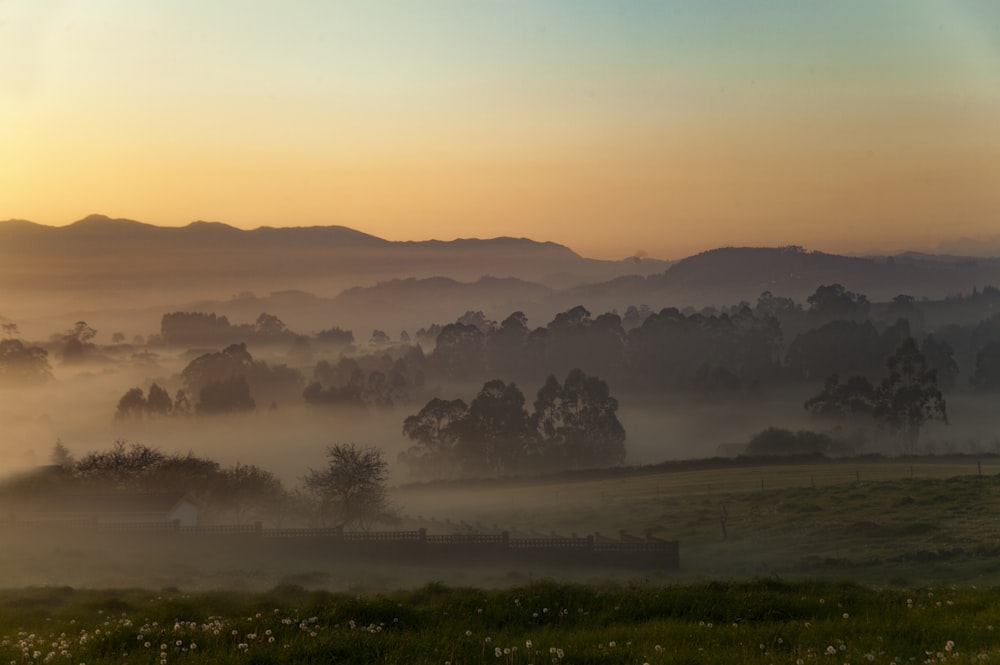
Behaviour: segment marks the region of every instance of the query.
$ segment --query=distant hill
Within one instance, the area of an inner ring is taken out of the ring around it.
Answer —
[[[454,320],[467,310],[480,310],[498,320],[514,311],[524,310],[533,326],[546,324],[555,313],[582,304],[596,314],[642,304],[652,307],[726,305],[744,300],[753,303],[764,290],[802,302],[821,284],[839,283],[878,302],[900,294],[937,299],[1000,283],[1000,259],[907,253],[886,257],[849,257],[791,248],[727,247],[704,252],[674,263],[648,259],[602,261],[584,258],[562,245],[523,238],[470,239],[393,242],[340,226],[240,229],[220,223],[196,222],[177,229],[94,215],[65,227],[48,227],[17,219],[0,223],[0,315],[48,334],[84,318],[101,328],[153,333],[163,312],[179,309],[218,312],[240,322],[252,322],[262,310],[280,316],[290,327],[305,333],[337,325],[366,336],[375,326],[390,332]]]
[[[164,302],[188,299],[193,292],[220,299],[244,291],[269,292],[296,288],[331,297],[348,288],[396,279],[442,277],[471,282],[487,274],[522,279],[557,288],[610,279],[625,274],[662,272],[670,263],[657,261],[602,261],[584,258],[562,245],[523,238],[463,239],[449,241],[392,242],[340,226],[240,229],[220,223],[196,222],[183,227],[160,227],[131,220],[92,215],[65,227],[49,227],[17,219],[0,223],[0,289],[34,299],[37,305],[53,296],[57,302],[107,307],[127,303],[131,295]]]
[[[986,284],[1000,285],[1000,258],[946,257],[908,253],[893,257],[851,257],[804,250],[798,247],[780,248],[722,248],[704,252],[677,262],[662,273],[648,276],[630,276],[568,290],[569,297],[605,306],[609,303],[642,302],[654,306],[664,303],[678,305],[731,304],[743,300],[753,303],[762,292],[767,291],[803,302],[819,285],[838,283],[873,300],[887,300],[899,294],[907,294],[919,298],[942,298],[952,294],[967,293]]]

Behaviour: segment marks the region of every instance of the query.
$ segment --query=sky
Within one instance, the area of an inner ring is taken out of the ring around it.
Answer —
[[[1000,231],[1000,3],[893,0],[658,1],[532,0],[0,0],[0,216],[63,226],[94,212],[175,227],[197,220],[221,221],[242,228],[339,224],[393,240],[520,236],[563,243],[588,257],[621,258],[639,253],[669,259],[724,245],[791,245],[836,252],[922,248],[956,237],[988,237]]]

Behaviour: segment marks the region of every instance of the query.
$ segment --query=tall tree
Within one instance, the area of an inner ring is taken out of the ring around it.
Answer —
[[[556,468],[595,467],[621,464],[625,458],[625,431],[617,417],[618,402],[610,393],[607,383],[598,377],[587,375],[579,369],[572,369],[562,384],[551,375],[538,393],[532,418],[533,429],[541,436],[541,453],[547,464]]]
[[[946,403],[937,385],[936,373],[929,368],[914,339],[909,337],[899,347],[887,363],[889,374],[877,388],[873,414],[879,423],[899,436],[902,453],[909,454],[915,452],[921,428],[930,420],[939,420],[948,423]]]
[[[154,416],[163,416],[170,415],[173,410],[174,404],[167,391],[159,386],[157,383],[153,382],[148,389],[145,408],[148,414]]]
[[[499,474],[516,472],[521,469],[530,455],[531,442],[528,429],[528,417],[524,409],[525,397],[514,383],[508,383],[495,379],[486,383],[469,405],[469,412],[456,447],[457,456],[464,470],[468,472],[482,472]]]
[[[469,407],[462,399],[446,400],[434,397],[416,414],[406,418],[403,425],[403,433],[415,444],[400,455],[400,459],[421,475],[433,477],[449,476],[455,469],[456,464],[455,451],[469,416]]]

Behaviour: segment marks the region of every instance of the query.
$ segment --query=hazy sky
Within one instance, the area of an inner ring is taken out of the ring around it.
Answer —
[[[587,255],[617,259],[641,251],[671,259],[714,246],[797,244],[833,251],[927,245],[952,236],[1000,233],[1000,1],[748,1],[438,0],[0,0],[0,216],[63,225],[94,212],[172,226],[203,218],[240,226],[342,224],[390,239],[519,236],[562,242]]]

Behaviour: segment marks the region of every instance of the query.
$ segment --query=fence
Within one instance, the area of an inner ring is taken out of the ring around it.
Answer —
[[[512,537],[509,532],[494,534],[469,533],[455,534],[428,534],[424,528],[410,531],[348,531],[338,528],[262,528],[261,524],[181,526],[175,521],[131,523],[90,520],[9,520],[0,520],[0,530],[30,530],[75,539],[88,535],[95,538],[144,534],[162,536],[186,545],[205,544],[208,548],[226,542],[239,543],[241,547],[268,547],[294,554],[297,544],[334,556],[352,556],[375,560],[402,560],[417,562],[507,563],[517,561],[536,561],[557,564],[569,563],[653,567],[665,570],[679,569],[679,546],[677,542],[647,537],[638,537],[619,532],[620,538],[616,539],[595,534],[584,537]]]

